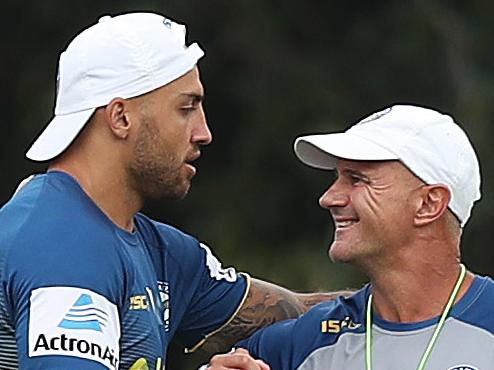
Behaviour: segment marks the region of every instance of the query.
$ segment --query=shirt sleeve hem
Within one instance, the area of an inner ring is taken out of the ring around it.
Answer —
[[[212,336],[224,329],[234,318],[238,313],[243,305],[248,295],[251,285],[251,279],[250,275],[246,273],[240,272],[241,275],[245,277],[246,281],[246,287],[244,295],[239,304],[237,308],[231,316],[223,325],[211,332],[205,335],[204,338],[191,347],[183,349],[185,353],[193,353],[198,349]]]

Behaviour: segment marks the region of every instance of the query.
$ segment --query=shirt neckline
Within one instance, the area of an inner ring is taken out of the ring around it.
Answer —
[[[422,321],[409,323],[403,323],[388,321],[381,318],[375,311],[373,314],[373,323],[378,327],[385,330],[402,332],[405,331],[412,331],[422,329],[437,324],[441,316],[439,315],[431,319]],[[460,316],[472,303],[478,296],[479,291],[480,291],[485,283],[485,280],[475,274],[472,284],[464,295],[452,308],[448,318]],[[371,291],[369,284],[366,294],[367,299]]]

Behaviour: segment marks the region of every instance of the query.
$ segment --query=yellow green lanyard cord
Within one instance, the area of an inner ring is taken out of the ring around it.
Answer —
[[[447,317],[455,301],[461,286],[466,276],[466,269],[464,265],[460,263],[460,275],[452,292],[442,314],[440,319],[423,355],[419,364],[416,370],[423,370],[430,354],[445,323]],[[370,294],[368,300],[366,314],[366,345],[365,349],[366,353],[366,370],[372,370],[372,298],[372,294]]]

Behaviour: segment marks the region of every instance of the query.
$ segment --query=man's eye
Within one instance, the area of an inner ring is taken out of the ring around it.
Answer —
[[[353,175],[349,177],[351,178],[350,179],[351,183],[355,185],[356,184],[362,183],[366,182],[363,178],[358,176]]]
[[[192,106],[183,106],[185,107],[181,107],[180,109],[184,114],[188,114],[196,110],[196,107]]]

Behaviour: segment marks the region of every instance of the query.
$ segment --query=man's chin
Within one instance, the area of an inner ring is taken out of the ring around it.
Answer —
[[[179,193],[176,194],[175,199],[177,200],[181,200],[185,198],[189,193],[190,188],[190,184],[186,189],[184,189]]]
[[[333,243],[330,247],[328,253],[330,258],[332,262],[339,263],[347,263],[351,262],[352,258],[351,252],[348,248],[347,246],[342,243],[337,242],[333,242]]]
[[[163,198],[171,200],[181,200],[183,199],[188,195],[191,185],[190,181],[188,181],[179,187],[177,187],[172,191],[165,194],[164,194]]]
[[[168,184],[161,184],[163,185],[153,187],[153,189],[148,189],[145,195],[145,199],[158,200],[182,200],[188,195],[191,185],[190,180],[184,180],[179,184],[175,184],[173,187]]]

